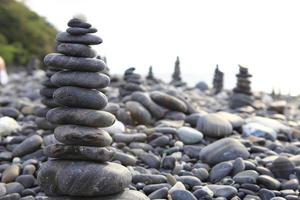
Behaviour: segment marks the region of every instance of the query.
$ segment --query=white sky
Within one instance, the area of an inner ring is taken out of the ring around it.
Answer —
[[[149,65],[153,65],[154,73],[168,81],[173,70],[176,55],[180,57],[182,70],[184,79],[192,84],[204,79],[211,86],[213,72],[216,64],[219,64],[220,69],[225,72],[225,88],[233,88],[236,82],[235,75],[238,70],[237,64],[241,64],[249,68],[250,73],[254,74],[252,87],[256,90],[263,90],[269,92],[272,88],[279,89],[284,93],[300,94],[300,13],[299,9],[300,1],[295,0],[186,0],[25,0],[26,4],[33,10],[45,17],[56,27],[60,30],[65,30],[67,21],[76,13],[81,13],[86,15],[89,22],[99,30],[98,35],[103,38],[104,42],[96,48],[101,55],[107,56],[109,66],[113,73],[121,73],[128,67],[136,67],[139,73],[146,74]]]

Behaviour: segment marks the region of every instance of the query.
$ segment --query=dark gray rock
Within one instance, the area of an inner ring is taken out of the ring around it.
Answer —
[[[83,126],[73,125],[64,125],[62,126],[58,126],[54,131],[55,138],[59,141],[65,144],[70,145],[77,145],[92,146],[96,146],[101,147],[108,146],[112,143],[112,139],[110,135],[104,130],[97,128]]]
[[[210,181],[213,183],[215,183],[221,180],[225,177],[232,171],[233,167],[232,163],[230,162],[222,162],[218,164],[213,167],[210,172]]]
[[[69,21],[67,25],[70,27],[75,27],[87,29],[91,27],[91,24],[88,23],[83,21],[83,20],[76,18],[74,18],[70,20]]]
[[[33,185],[35,181],[35,177],[32,175],[22,175],[16,178],[16,182],[21,183],[24,187],[25,188],[30,188],[32,185],[33,187]]]
[[[152,200],[157,199],[166,199],[168,194],[168,188],[166,187],[162,187],[164,188],[161,188],[153,192],[148,196],[151,200],[154,199]]]
[[[37,135],[33,135],[25,140],[17,146],[14,149],[12,153],[13,153],[13,157],[20,157],[33,152],[40,148],[40,147],[43,142],[43,138],[41,136]]]
[[[60,69],[66,69],[78,71],[98,72],[104,70],[106,66],[104,62],[102,60],[98,59],[88,58],[76,57],[66,56],[62,54],[56,53],[52,53],[47,55],[44,59],[44,63],[48,66],[54,66]]]
[[[95,28],[85,28],[75,27],[71,27],[67,29],[66,32],[72,35],[84,35],[90,33],[96,33],[97,31],[97,29]]]
[[[174,111],[184,112],[183,113],[187,112],[187,106],[184,102],[177,98],[173,96],[163,93],[164,92],[155,91],[150,94],[151,99],[156,103],[159,105]]]
[[[5,185],[7,194],[18,193],[18,194],[22,194],[23,189],[24,191],[24,186],[21,184],[17,182],[11,182],[13,183],[8,183]]]
[[[197,198],[190,192],[186,190],[177,189],[171,192],[171,196],[172,200],[197,200]]]
[[[143,154],[139,155],[139,159],[141,160],[147,165],[151,168],[156,168],[157,170],[160,166],[160,158],[157,156],[151,153],[141,153]]]
[[[133,134],[125,133],[117,133],[113,135],[114,142],[122,142],[128,144],[132,142],[145,142],[147,139],[147,135],[144,133],[131,133]]]
[[[41,187],[47,195],[51,196],[58,195],[83,196],[87,197],[92,196],[100,196],[114,194],[120,192],[131,183],[131,175],[129,171],[124,167],[118,164],[112,163],[104,163],[102,164],[90,162],[80,161],[72,162],[74,161],[54,160],[50,160],[43,164],[38,174],[38,182]]]
[[[74,86],[93,89],[96,88],[104,88],[108,86],[110,82],[110,80],[108,76],[104,74],[100,73],[92,72],[88,72],[68,71],[61,71],[56,73],[51,77],[51,81],[55,84],[60,87],[65,86]]]
[[[134,121],[135,121],[139,124],[151,124],[152,120],[152,117],[148,110],[142,105],[140,103],[132,101],[127,101],[125,105],[127,110],[129,111]]]
[[[145,183],[146,185],[153,184],[165,183],[167,182],[167,178],[166,177],[162,175],[150,174],[135,174],[137,175],[133,175],[132,180],[133,183]]]
[[[281,183],[277,180],[270,176],[266,175],[262,175],[257,178],[257,183],[262,185],[268,189],[272,190],[276,190],[280,188]]]
[[[289,175],[293,173],[295,168],[295,167],[294,163],[287,158],[288,157],[281,156],[274,160],[270,168],[272,172],[277,178],[289,179]]]
[[[245,170],[247,171],[242,171],[236,174],[233,178],[233,180],[237,183],[241,184],[246,183],[256,183],[256,179],[257,179],[259,175],[256,171],[252,170]]]
[[[115,119],[114,115],[104,111],[93,110],[89,109],[71,108],[64,108],[60,107],[62,108],[56,108],[52,109],[47,113],[46,118],[51,122],[57,124],[70,124],[86,126],[95,127],[107,127],[113,125],[115,121]]]
[[[208,188],[213,191],[214,195],[217,197],[222,197],[229,198],[229,199],[234,196],[237,195],[238,192],[236,188],[232,186],[222,185],[207,185]]]
[[[44,153],[45,155],[53,158],[57,158],[75,160],[83,160],[90,161],[88,160],[99,162],[105,162],[111,160],[114,154],[114,150],[110,147],[98,147],[78,146],[59,144],[53,144],[55,145],[50,145],[44,148]]]
[[[0,200],[19,200],[21,197],[19,193],[15,193],[11,194],[8,194],[4,196],[0,197]]]
[[[56,48],[57,52],[63,54],[67,56],[84,57],[88,58],[92,58],[96,56],[96,51],[93,50],[90,46],[82,44],[63,43],[60,43]]]
[[[56,37],[56,40],[61,43],[74,43],[90,45],[94,45],[101,44],[103,42],[101,38],[97,36],[88,34],[86,35],[72,35],[66,32],[60,32],[62,33],[58,33]]]

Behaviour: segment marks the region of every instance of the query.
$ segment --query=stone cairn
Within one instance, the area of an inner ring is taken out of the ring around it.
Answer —
[[[215,71],[213,81],[213,85],[214,93],[217,94],[221,92],[223,88],[223,82],[224,74],[221,70],[220,72],[219,68],[217,64]]]
[[[146,80],[149,85],[153,85],[159,83],[159,80],[156,78],[155,77],[153,73],[153,67],[151,66],[150,65],[148,73],[146,77]]]
[[[40,90],[40,95],[42,96],[42,100],[41,102],[46,106],[43,108],[38,109],[36,113],[37,117],[36,122],[38,128],[44,130],[49,133],[49,134],[54,132],[53,131],[56,126],[57,125],[53,124],[46,119],[46,113],[52,108],[59,106],[54,100],[52,96],[57,87],[56,85],[52,83],[50,79],[52,75],[60,70],[56,68],[52,67],[48,67],[46,71],[46,78],[42,83],[43,87]]]
[[[234,109],[237,108],[249,105],[252,105],[253,99],[252,97],[251,86],[250,87],[251,81],[248,79],[253,76],[252,75],[248,73],[248,68],[242,67],[244,66],[239,65],[239,73],[236,75],[237,79],[237,85],[233,90],[233,94],[231,98],[231,103],[230,107]]]
[[[68,22],[69,27],[66,32],[59,33],[56,39],[59,43],[57,49],[58,53],[53,53],[49,54],[45,57],[44,61],[47,66],[53,66],[62,70],[51,76],[51,82],[60,87],[54,91],[53,98],[60,106],[48,111],[46,116],[47,120],[58,125],[54,131],[55,138],[61,143],[50,145],[44,148],[44,152],[48,157],[53,158],[43,164],[38,174],[38,182],[43,190],[50,200],[59,199],[102,199],[102,196],[110,195],[106,199],[119,199],[113,195],[121,196],[122,192],[131,182],[131,175],[128,169],[117,163],[107,162],[114,157],[114,149],[110,146],[112,142],[111,136],[101,128],[111,126],[115,121],[115,116],[102,110],[107,104],[107,97],[97,89],[109,86],[109,77],[101,72],[105,69],[105,64],[102,60],[94,59],[95,53],[89,45],[94,45],[102,43],[102,39],[92,34],[98,31],[88,23],[75,18]],[[128,191],[124,192],[128,196]]]
[[[186,83],[182,81],[181,74],[180,65],[180,61],[178,55],[175,62],[174,71],[172,75],[172,81],[169,83],[171,84],[175,86],[175,87],[179,87],[187,85],[186,84]]]
[[[120,86],[120,88],[119,92],[121,97],[124,97],[129,95],[136,91],[143,91],[145,90],[141,84],[142,84],[141,74],[134,73],[135,69],[136,68],[132,67],[125,70],[123,78],[124,79],[124,83]]]

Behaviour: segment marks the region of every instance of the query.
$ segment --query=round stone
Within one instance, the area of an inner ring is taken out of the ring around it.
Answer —
[[[250,156],[250,154],[244,145],[237,140],[236,139],[228,138],[224,138],[210,144],[203,148],[200,152],[200,159],[204,162],[209,164],[210,165],[214,165],[224,161],[234,160],[239,157],[246,159]]]
[[[30,188],[32,185],[33,187],[33,185],[35,181],[35,177],[32,175],[22,175],[16,178],[16,182],[17,182],[21,183],[24,187],[25,188]]]
[[[230,162],[223,162],[216,165],[211,169],[210,173],[210,177],[209,177],[211,182],[214,183],[215,183],[221,180],[225,177],[231,172],[233,168],[233,164]]]
[[[132,101],[127,101],[125,105],[127,110],[129,111],[131,115],[134,120],[135,121],[139,124],[151,124],[152,120],[152,116],[151,115],[140,103]]]
[[[54,74],[51,78],[51,82],[60,87],[65,86],[75,86],[79,87],[95,89],[104,88],[108,86],[110,82],[110,78],[106,75],[101,73],[91,72],[87,72],[67,71],[62,71]]]
[[[41,188],[47,194],[45,195],[54,196],[61,195],[90,197],[95,196],[101,196],[115,194],[120,192],[131,183],[131,174],[129,170],[121,165],[114,163],[109,162],[101,164],[92,162],[78,161],[50,160],[43,164],[38,174],[38,182]]]
[[[71,27],[67,29],[66,32],[72,35],[84,35],[90,33],[96,33],[97,31],[97,29],[95,28],[85,28],[75,27]]]
[[[203,138],[203,134],[197,130],[189,127],[182,127],[177,130],[177,135],[180,140],[181,141],[185,144],[195,144],[200,142]]]
[[[243,119],[239,116],[238,115],[226,112],[222,112],[224,111],[216,113],[221,116],[224,119],[228,120],[231,124],[233,128],[237,128],[242,126],[244,123],[244,119]]]
[[[56,158],[68,159],[73,160],[88,160],[86,161],[92,160],[90,161],[105,162],[111,160],[114,154],[114,152],[113,148],[109,147],[98,147],[78,146],[59,144],[54,144],[48,146],[44,148],[44,154],[49,157]]]
[[[39,149],[41,145],[43,142],[43,138],[41,136],[37,135],[34,135],[26,139],[21,143],[14,148],[13,153],[13,157],[21,157],[25,155],[33,152]]]
[[[74,18],[70,20],[69,21],[67,25],[70,27],[74,27],[83,28],[87,29],[91,27],[91,24],[88,23],[83,21],[83,20],[76,18]]]
[[[60,43],[56,48],[57,52],[65,55],[70,56],[81,57],[92,58],[96,56],[96,51],[91,48],[90,46],[82,44],[64,43]]]
[[[177,98],[173,96],[166,94],[162,92],[155,91],[150,94],[151,99],[156,103],[159,104],[159,105],[174,111],[185,112],[183,113],[187,112],[187,106],[184,102]]]
[[[76,57],[66,56],[62,54],[56,53],[52,53],[47,55],[44,59],[44,63],[48,66],[54,66],[58,68],[65,69],[67,69],[77,71],[81,71],[98,72],[104,70],[106,66],[105,64],[102,60],[98,59],[88,58]]]
[[[56,37],[56,40],[61,43],[74,43],[90,45],[94,45],[101,44],[103,42],[101,38],[95,35],[89,35],[91,34],[83,35],[72,35],[66,32],[60,32],[62,33],[58,33]]]
[[[86,126],[95,127],[108,127],[114,124],[115,118],[115,116],[107,112],[103,111],[94,110],[88,109],[59,107],[60,108],[56,108],[52,109],[47,113],[46,118],[51,122],[57,124],[70,124]]]
[[[275,160],[273,162],[270,169],[271,169],[272,173],[278,178],[289,179],[289,175],[293,173],[295,168],[295,164],[286,157],[282,156],[280,157],[279,157]]]
[[[6,183],[8,183],[12,182],[19,176],[20,172],[20,167],[18,165],[14,164],[6,168],[2,174],[1,182]]]
[[[58,103],[65,106],[79,108],[85,108],[99,110],[103,109],[106,105],[107,105],[108,101],[105,95],[101,92],[95,89],[88,89],[77,87],[69,86],[65,86],[57,89],[55,91],[53,95],[54,100]]]
[[[108,146],[112,143],[112,139],[110,135],[104,130],[97,128],[83,126],[73,125],[64,125],[62,126],[58,126],[54,131],[55,138],[59,141],[65,144],[69,145],[73,145],[94,146],[100,146],[98,147]]]
[[[218,114],[212,113],[213,114],[208,114],[203,116],[198,119],[196,128],[200,131],[206,136],[210,137],[219,138],[231,135],[233,130],[232,126],[228,121],[224,119],[220,116]]]

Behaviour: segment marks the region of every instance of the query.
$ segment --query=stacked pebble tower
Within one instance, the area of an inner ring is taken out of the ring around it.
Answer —
[[[115,150],[110,146],[112,142],[112,138],[106,131],[100,128],[111,126],[115,121],[115,116],[102,110],[107,105],[108,101],[105,95],[98,90],[109,86],[109,77],[101,72],[107,67],[102,60],[94,59],[95,53],[89,45],[94,45],[102,43],[102,39],[92,34],[98,30],[91,28],[91,24],[75,18],[68,22],[69,27],[66,32],[59,33],[56,39],[58,43],[57,49],[58,53],[52,53],[47,55],[44,60],[46,65],[55,67],[64,70],[54,74],[51,78],[51,82],[58,86],[53,95],[54,99],[60,106],[48,111],[46,116],[47,120],[58,125],[54,131],[55,138],[61,143],[53,144],[45,147],[44,152],[48,157],[53,158],[44,163],[38,174],[38,182],[45,193],[51,199],[100,199],[104,196],[111,196],[103,199],[118,199],[113,196],[122,194],[124,189],[131,183],[132,176],[128,169],[121,165],[116,163],[108,162],[113,158]]]
[[[136,68],[131,67],[133,68],[127,68],[129,69],[125,70],[123,78],[124,80],[124,84],[122,84],[119,91],[120,95],[120,96],[124,97],[129,95],[136,91],[144,91],[144,89],[141,85],[142,83],[141,75],[136,73],[134,73],[135,69]]]
[[[48,130],[50,134],[56,126],[48,121],[47,121],[46,117],[46,113],[52,108],[59,106],[53,99],[53,94],[54,92],[57,88],[57,86],[52,83],[50,79],[53,74],[61,70],[58,69],[53,67],[48,67],[46,73],[46,78],[42,83],[43,86],[40,91],[40,95],[42,96],[42,103],[46,106],[43,108],[38,109],[37,113],[36,114],[38,118],[36,120],[37,127],[46,131]]]
[[[233,95],[231,99],[231,103],[230,107],[233,108],[244,107],[242,106],[252,105],[253,99],[252,97],[251,86],[250,87],[251,81],[248,79],[253,76],[252,75],[248,73],[248,69],[240,65],[239,66],[239,73],[236,75],[237,79],[237,85],[233,90]]]
[[[213,82],[214,93],[217,94],[221,92],[223,88],[223,84],[224,74],[221,70],[220,72],[218,65],[217,64],[214,75]]]
[[[175,62],[174,71],[172,75],[172,80],[170,84],[174,85],[175,87],[179,87],[187,85],[186,84],[186,83],[182,81],[181,75],[180,62],[178,55]]]

